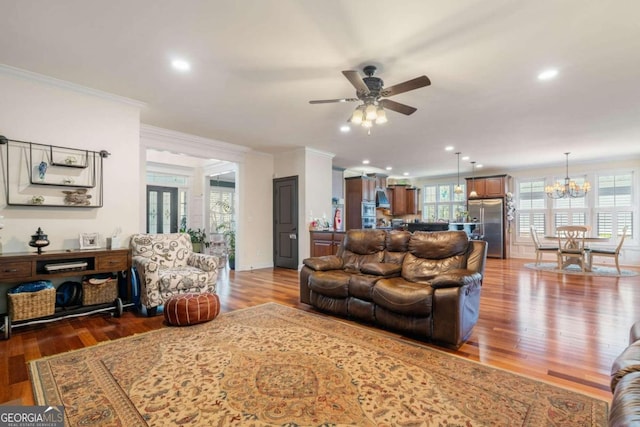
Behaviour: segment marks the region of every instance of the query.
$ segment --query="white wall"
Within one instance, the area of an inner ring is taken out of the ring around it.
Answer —
[[[244,162],[240,165],[237,184],[241,189],[238,200],[239,224],[237,238],[239,243],[235,269],[244,270],[273,267],[273,200],[272,179],[274,168],[274,160],[272,155],[252,151],[247,153]]]
[[[104,237],[111,235],[119,227],[126,238],[137,231],[141,206],[138,190],[140,184],[138,174],[139,115],[142,104],[30,73],[22,73],[0,67],[0,92],[3,98],[3,106],[0,110],[0,134],[12,139],[95,151],[106,150],[112,154],[103,161],[104,179],[104,204],[103,208],[45,207],[29,207],[7,206],[4,186],[0,198],[0,215],[4,216],[4,229],[0,231],[4,253],[29,252],[35,250],[27,244],[39,226],[48,236],[51,243],[47,249],[79,249],[78,232],[98,232]],[[125,238],[123,245],[129,244]]]

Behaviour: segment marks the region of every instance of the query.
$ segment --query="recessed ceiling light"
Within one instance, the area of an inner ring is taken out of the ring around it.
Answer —
[[[470,159],[470,157],[468,156],[463,156],[461,159],[461,160],[466,161]]]
[[[386,169],[387,171],[391,171],[393,168],[391,166],[387,166]]]
[[[409,172],[404,172],[403,175],[405,176],[409,176]]]
[[[541,80],[549,80],[555,78],[558,74],[558,70],[556,69],[547,69],[538,74],[538,79]]]
[[[344,125],[340,127],[340,131],[344,133],[349,132],[351,129],[348,125]]]
[[[171,64],[174,68],[179,71],[185,72],[190,70],[191,68],[190,63],[184,60],[180,59],[174,59]]]
[[[447,151],[451,151],[455,148],[452,146],[446,146],[445,149]]]
[[[366,165],[370,163],[370,161],[368,160],[363,160],[362,163]]]
[[[484,166],[481,164],[476,164],[476,168],[481,168]]]

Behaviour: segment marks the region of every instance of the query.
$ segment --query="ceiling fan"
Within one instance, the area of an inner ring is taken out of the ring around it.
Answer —
[[[365,127],[371,127],[373,122],[380,124],[387,122],[385,108],[408,116],[418,110],[413,107],[387,99],[382,99],[430,85],[431,81],[425,75],[385,88],[383,80],[379,77],[375,77],[376,67],[371,64],[362,68],[366,77],[361,77],[358,71],[350,70],[342,71],[343,74],[356,89],[356,98],[346,98],[308,101],[313,104],[344,102],[357,102],[362,100],[363,104],[356,108],[349,121],[355,124],[361,124]]]

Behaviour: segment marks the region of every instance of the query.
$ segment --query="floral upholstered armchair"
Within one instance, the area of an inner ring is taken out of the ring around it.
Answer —
[[[136,234],[131,237],[130,246],[132,250],[132,260],[139,277],[139,289],[142,311],[151,314],[155,312],[157,307],[163,305],[171,296],[186,293],[201,293],[208,292],[215,293],[218,270],[218,258],[213,256],[193,252],[190,236],[185,233],[173,233],[169,234]]]

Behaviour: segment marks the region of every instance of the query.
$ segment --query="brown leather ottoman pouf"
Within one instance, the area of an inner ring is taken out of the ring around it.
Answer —
[[[220,311],[220,304],[218,296],[212,293],[197,294],[190,293],[173,296],[165,303],[164,312],[164,318],[169,325],[180,326],[192,325],[209,321],[217,317]]]

